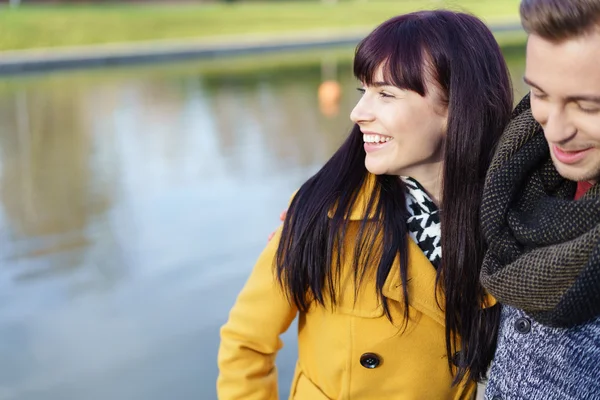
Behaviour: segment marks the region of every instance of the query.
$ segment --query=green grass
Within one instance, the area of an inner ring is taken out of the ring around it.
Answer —
[[[207,38],[229,35],[288,32],[332,28],[371,28],[391,16],[419,9],[442,7],[472,12],[490,23],[502,19],[517,20],[519,0],[346,0],[333,5],[313,1],[293,2],[280,1],[265,3],[258,2],[226,4],[220,3],[205,5],[100,5],[22,6],[18,9],[0,8],[0,50],[21,49],[139,41],[162,39]]]

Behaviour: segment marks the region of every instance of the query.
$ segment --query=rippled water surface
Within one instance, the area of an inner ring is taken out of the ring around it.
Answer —
[[[349,62],[353,48],[328,51],[166,65],[3,78],[0,82],[0,262],[0,399],[103,400],[215,399],[216,359],[219,328],[269,234],[279,224],[278,216],[293,191],[333,153],[351,126],[347,115],[358,98]],[[286,345],[278,359],[282,384],[281,397],[285,399],[295,360],[294,333],[285,336]],[[322,81],[336,80],[343,91],[341,104],[319,103],[317,94]],[[523,49],[511,52],[509,59],[518,94],[522,94]]]

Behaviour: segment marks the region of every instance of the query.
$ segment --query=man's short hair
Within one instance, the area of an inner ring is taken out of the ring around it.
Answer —
[[[521,22],[524,28],[527,33],[537,35],[552,41],[560,41],[578,36],[594,30],[600,26],[600,0],[522,0],[520,7]]]

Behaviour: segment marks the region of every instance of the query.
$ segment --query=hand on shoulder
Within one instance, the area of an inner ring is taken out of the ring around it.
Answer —
[[[280,217],[279,217],[282,222],[285,220],[287,213],[287,209],[280,214]],[[270,241],[273,237],[275,233],[275,231],[273,231],[268,237],[268,241]]]

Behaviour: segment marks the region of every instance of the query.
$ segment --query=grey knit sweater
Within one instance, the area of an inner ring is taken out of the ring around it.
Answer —
[[[541,325],[530,318],[523,312],[510,306],[503,306],[497,348],[491,370],[485,396],[485,400],[539,400],[600,399],[600,317],[584,325],[568,329],[552,328]]]

